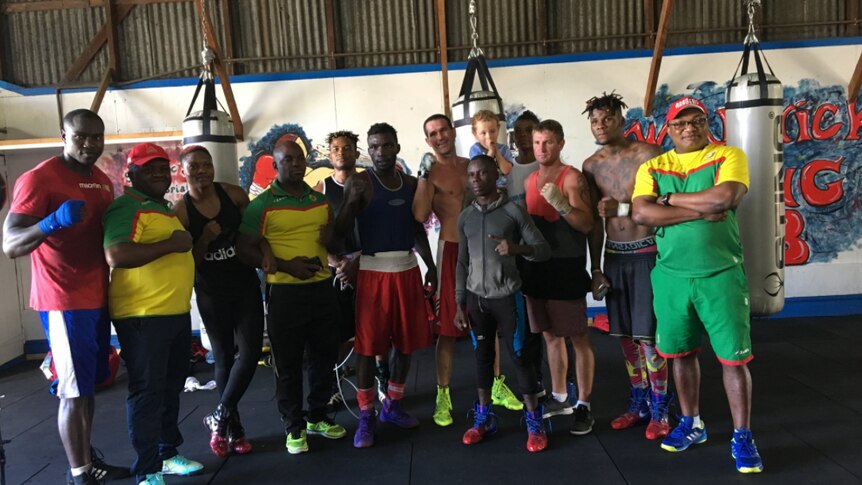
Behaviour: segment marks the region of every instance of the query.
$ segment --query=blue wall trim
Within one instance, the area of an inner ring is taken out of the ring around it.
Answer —
[[[240,75],[231,78],[231,83],[267,82],[352,77],[376,75],[433,72],[441,71],[438,64],[411,65],[300,72],[292,72]],[[652,57],[652,50],[629,50],[627,51],[599,52],[493,60],[488,60],[489,67],[506,67],[623,59]],[[862,45],[862,37],[844,37],[836,38],[771,42],[761,43],[761,49],[766,50],[855,45]],[[742,51],[742,43],[672,48],[665,50],[664,56],[691,55]],[[198,77],[166,79],[145,81],[120,87],[112,87],[108,90],[116,90],[192,86],[197,85]],[[4,81],[0,81],[0,88],[25,96],[54,95],[57,90],[53,87],[26,88]],[[96,87],[63,89],[64,93],[96,92]],[[466,68],[466,62],[454,62],[447,65],[452,71]]]
[[[0,366],[0,372],[1,372],[16,366],[26,361],[26,356],[23,354],[1,365]]]

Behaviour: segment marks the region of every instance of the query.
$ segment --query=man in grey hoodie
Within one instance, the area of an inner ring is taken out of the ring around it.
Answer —
[[[495,160],[482,154],[471,160],[467,168],[468,181],[475,196],[473,203],[462,211],[458,220],[459,253],[456,274],[455,295],[457,306],[454,324],[457,328],[466,329],[469,324],[463,308],[466,304],[476,356],[479,398],[474,407],[474,426],[466,431],[461,441],[466,445],[477,444],[486,436],[496,432],[496,417],[493,412],[491,390],[494,376],[495,340],[498,328],[516,368],[525,403],[525,415],[528,431],[527,450],[533,453],[547,448],[547,438],[542,421],[542,413],[537,397],[539,389],[536,371],[541,357],[541,336],[531,333],[524,320],[517,318],[514,294],[521,288],[521,281],[516,264],[516,257],[520,255],[529,260],[540,261],[549,259],[550,247],[525,210],[496,189],[498,170]]]

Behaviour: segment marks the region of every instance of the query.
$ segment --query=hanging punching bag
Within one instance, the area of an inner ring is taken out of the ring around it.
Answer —
[[[784,103],[782,86],[761,52],[752,28],[745,42],[740,75],[735,75],[728,88],[725,107],[727,145],[741,148],[747,154],[750,177],[750,184],[748,193],[737,210],[737,215],[744,254],[744,263],[749,286],[751,315],[764,316],[779,312],[784,307],[784,253],[785,223],[782,115]],[[750,61],[753,57],[756,71],[749,72]]]
[[[182,124],[183,138],[183,146],[194,145],[203,145],[212,155],[215,171],[214,181],[239,185],[239,168],[236,147],[236,140],[233,125],[228,114],[217,109],[217,102],[214,81],[206,70],[201,76],[193,98],[188,109],[187,114]],[[204,87],[204,97],[203,110],[192,112],[194,105],[202,86]]]
[[[492,79],[483,54],[480,54],[469,58],[459,97],[452,107],[453,124],[456,131],[456,151],[459,156],[469,157],[470,148],[477,142],[472,133],[472,116],[483,109],[496,113],[499,124],[498,143],[507,144],[507,131],[505,114],[502,100]],[[477,76],[482,90],[473,91],[474,83]]]

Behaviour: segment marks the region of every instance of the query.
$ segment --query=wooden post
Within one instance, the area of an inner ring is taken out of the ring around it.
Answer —
[[[230,0],[221,0],[223,25],[224,51],[225,58],[229,59],[233,58],[232,20],[232,10],[230,4]],[[234,74],[234,65],[230,62],[226,67],[229,76]]]
[[[441,76],[443,95],[443,110],[447,117],[451,118],[451,108],[449,88],[448,67],[448,50],[446,18],[446,0],[437,0],[436,4],[437,12],[438,36],[438,41],[440,57],[441,71]]]
[[[108,62],[109,70],[114,72],[118,71],[117,35],[117,27],[115,19],[115,14],[113,0],[104,0],[105,19],[106,33],[106,39],[108,51]]]
[[[328,64],[331,71],[337,69],[337,63],[335,55],[336,51],[336,28],[335,21],[334,0],[325,0],[325,20],[326,24],[327,46]]]
[[[114,72],[114,68],[108,67],[103,78],[99,88],[91,104],[90,110],[96,113],[98,113],[106,91],[109,86],[112,79]]]
[[[543,42],[540,47],[542,55],[548,55],[547,32],[547,0],[537,0],[536,5],[536,12],[537,18],[536,18],[538,38]]]
[[[654,0],[643,0],[644,29],[647,35],[645,40],[646,48],[651,49],[655,47],[655,7]]]
[[[860,87],[862,87],[862,54],[860,54],[860,58],[857,62],[855,69],[848,87],[848,99],[851,103],[855,103],[859,94]]]
[[[656,41],[648,78],[644,103],[644,112],[645,116],[651,116],[654,94],[656,89],[664,47],[666,43],[667,35],[673,4],[673,0],[663,0]]]
[[[218,47],[217,42],[209,15],[204,15],[202,2],[207,0],[194,0],[194,4],[203,23],[208,41],[208,47],[214,52],[215,56],[214,65],[225,96],[234,129],[236,139],[240,141],[244,140],[244,128],[240,117],[227,73],[224,66],[221,61],[222,56]]]

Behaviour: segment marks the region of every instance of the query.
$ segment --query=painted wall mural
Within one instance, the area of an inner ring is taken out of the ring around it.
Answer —
[[[862,102],[849,103],[844,85],[821,86],[817,80],[803,79],[795,86],[784,86],[785,107],[783,119],[785,172],[784,182],[787,224],[786,228],[785,261],[788,266],[834,261],[839,252],[861,247],[862,225],[858,223],[862,217],[862,144],[859,140],[862,133]],[[683,94],[689,94],[701,98],[710,111],[710,142],[724,144],[724,118],[725,84],[704,82],[690,85],[688,93],[672,93],[663,85],[656,96],[654,110],[657,116],[646,118],[642,108],[631,108],[626,115],[626,134],[629,138],[661,145],[665,149],[672,148],[664,117],[670,102]]]
[[[97,165],[106,174],[113,184],[115,198],[123,194],[123,187],[129,184],[126,175],[127,171],[126,164],[128,153],[134,145],[111,145],[106,147],[102,157],[98,160]],[[172,177],[172,183],[164,198],[172,203],[183,197],[187,190],[186,179],[182,173],[181,166],[179,162],[179,155],[182,148],[180,142],[160,142],[156,144],[164,148],[170,157]]]

